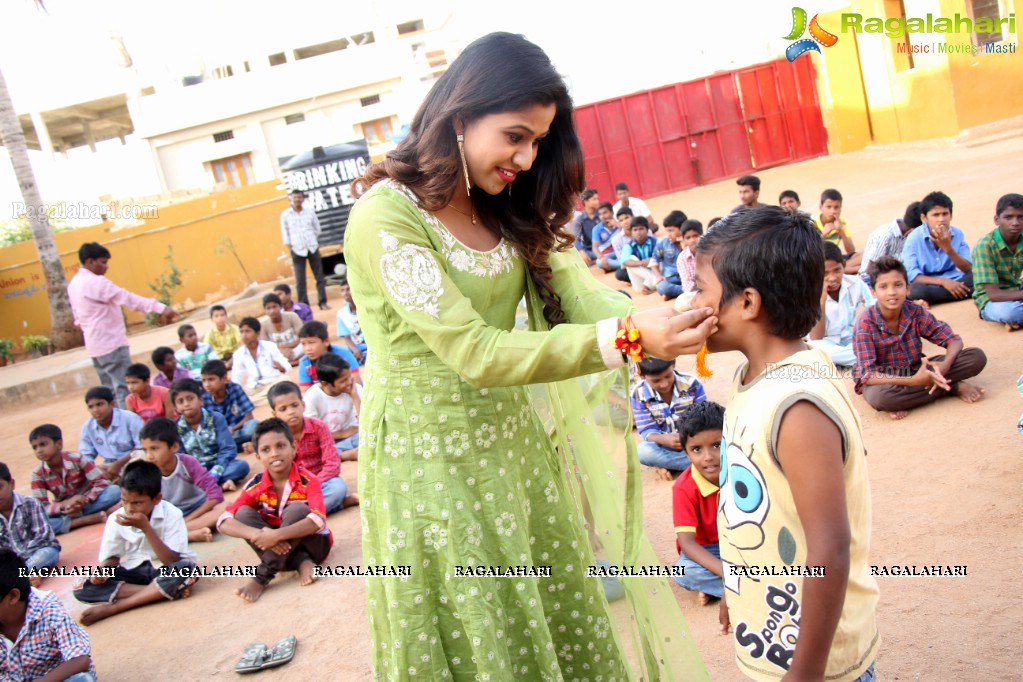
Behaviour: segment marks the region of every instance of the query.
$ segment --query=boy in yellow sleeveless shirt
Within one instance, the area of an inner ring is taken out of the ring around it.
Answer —
[[[860,420],[832,363],[824,353],[806,346],[802,339],[818,320],[823,282],[824,249],[820,233],[809,219],[771,206],[732,215],[702,237],[696,248],[696,297],[691,305],[714,308],[719,330],[707,340],[710,351],[740,350],[748,360],[736,374],[726,408],[721,457],[718,527],[725,586],[721,615],[723,634],[734,628],[737,663],[742,673],[755,680],[799,679],[844,682],[872,680],[880,640],[874,619],[879,589],[867,566],[872,512]]]

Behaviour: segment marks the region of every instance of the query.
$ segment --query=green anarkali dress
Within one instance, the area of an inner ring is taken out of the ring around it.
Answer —
[[[374,186],[353,208],[346,234],[348,276],[369,350],[361,415],[360,480],[364,564],[409,567],[409,576],[366,579],[375,678],[381,680],[631,680],[616,629],[611,626],[601,580],[584,575],[594,560],[578,501],[573,495],[556,447],[525,386],[606,371],[605,353],[598,345],[597,320],[626,315],[632,302],[613,290],[596,286],[574,254],[552,254],[555,287],[570,322],[548,331],[514,331],[518,306],[529,286],[524,262],[507,240],[485,253],[463,246],[405,187],[387,180]],[[551,578],[456,575],[467,567],[510,566],[551,566]]]

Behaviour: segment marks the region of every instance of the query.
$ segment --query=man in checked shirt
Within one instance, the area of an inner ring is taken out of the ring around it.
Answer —
[[[282,240],[285,246],[289,247],[296,279],[297,296],[299,301],[308,305],[309,301],[306,286],[306,264],[307,260],[312,269],[316,284],[320,310],[328,310],[326,291],[326,282],[324,277],[322,261],[319,251],[318,239],[321,232],[321,227],[313,209],[303,209],[305,195],[303,191],[295,189],[290,192],[290,207],[281,213],[281,226]]]

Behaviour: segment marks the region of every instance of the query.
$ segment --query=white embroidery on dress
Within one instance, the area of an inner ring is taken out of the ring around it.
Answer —
[[[382,229],[378,234],[385,251],[380,259],[380,265],[385,285],[393,299],[410,311],[422,311],[434,318],[439,318],[439,300],[444,292],[442,284],[442,273],[431,251],[423,247],[407,243],[400,246],[397,239]]]
[[[424,220],[431,226],[440,239],[444,256],[455,269],[481,277],[494,277],[506,272],[511,272],[514,266],[516,252],[513,246],[503,237],[497,246],[486,252],[476,251],[464,245],[439,221],[435,215],[422,207],[417,197],[409,188],[394,181],[385,181],[383,184],[400,193],[416,206]]]

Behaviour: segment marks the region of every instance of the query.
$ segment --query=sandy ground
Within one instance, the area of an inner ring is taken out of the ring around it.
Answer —
[[[988,390],[984,401],[972,406],[950,398],[895,423],[856,397],[863,419],[873,497],[874,522],[872,564],[967,565],[969,576],[956,578],[882,578],[878,619],[884,640],[876,668],[884,680],[1020,680],[1023,647],[1020,643],[1021,490],[1020,457],[1023,441],[1014,428],[1023,403],[1014,385],[1023,368],[1022,335],[979,320],[971,301],[940,306],[933,311],[964,337],[966,345],[984,348],[990,363],[977,382]],[[289,666],[260,674],[260,679],[303,680],[371,680],[363,579],[326,577],[310,587],[299,587],[292,573],[274,583],[257,605],[244,604],[231,594],[239,579],[205,579],[188,600],[133,611],[88,628],[98,671],[104,680],[137,680],[143,674],[155,680],[233,679],[232,669],[244,646],[253,642],[271,643],[290,633],[299,637],[298,654]],[[837,186],[846,196],[845,213],[859,247],[872,227],[901,215],[906,204],[933,189],[944,189],[956,202],[954,223],[964,229],[971,244],[991,228],[995,199],[1005,192],[1023,190],[1016,172],[1023,136],[1001,136],[956,145],[940,142],[863,151],[762,172],[764,200],[773,201],[782,189],[795,188],[804,198],[804,208],[814,209],[816,195],[827,186]],[[71,448],[87,412],[78,395],[41,404],[4,406],[5,419],[0,422],[0,446],[21,490],[26,493],[34,460],[26,442],[27,432],[40,422],[55,421],[64,428]],[[717,634],[717,607],[700,607],[694,595],[674,590],[713,680],[741,680],[733,661],[731,640]],[[735,184],[727,182],[648,201],[658,218],[677,207],[705,221],[737,204]],[[670,485],[647,471],[645,475],[645,524],[664,564],[674,563]],[[358,510],[347,510],[329,519],[336,540],[329,564],[361,563]],[[238,540],[218,537],[214,543],[195,545],[201,564],[253,564],[253,553]],[[94,563],[101,529],[96,525],[62,537],[64,565]],[[715,375],[705,383],[711,399],[723,401],[739,356],[725,353],[710,359]],[[82,608],[69,596],[70,579],[51,579],[43,587],[57,591],[76,615]],[[357,480],[357,466],[346,462],[341,472],[352,488]],[[145,649],[145,673],[140,673],[138,649]],[[691,371],[692,358],[682,358],[678,367]],[[639,301],[643,308],[657,303],[651,295]]]

